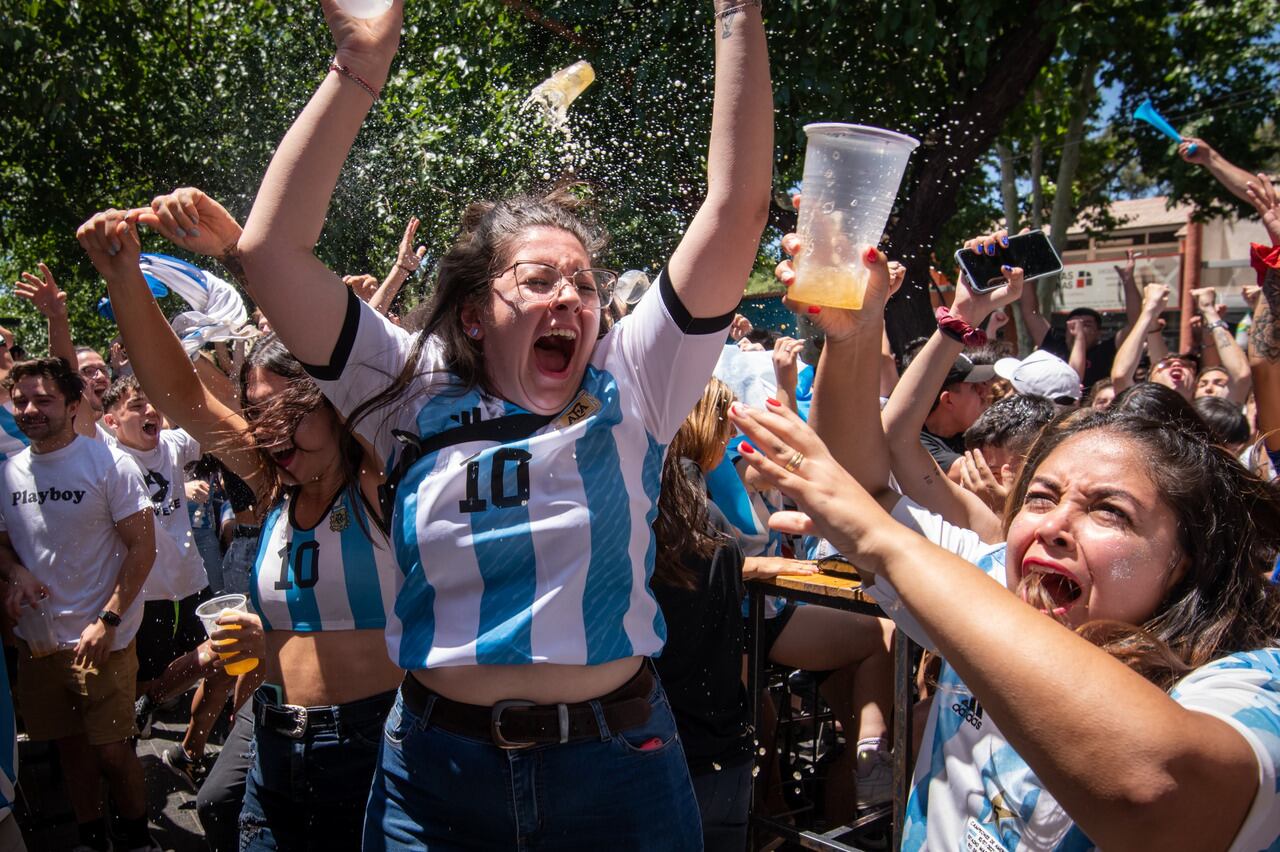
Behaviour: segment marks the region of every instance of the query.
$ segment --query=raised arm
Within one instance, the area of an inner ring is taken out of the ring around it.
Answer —
[[[1079,317],[1067,320],[1067,335],[1070,341],[1070,349],[1068,359],[1069,364],[1083,382],[1087,366],[1087,348],[1085,336],[1080,331],[1082,320]]]
[[[717,11],[714,23],[715,55],[715,92],[708,160],[706,197],[669,262],[670,278],[681,301],[693,317],[716,317],[735,310],[755,261],[769,206],[773,155],[773,100],[760,4],[747,5],[740,0],[714,0]]]
[[[730,417],[763,451],[745,457],[766,481],[792,497],[806,514],[782,511],[770,519],[776,530],[824,536],[864,574],[887,580],[912,616],[999,726],[1000,731],[1059,803],[1099,848],[1132,850],[1225,849],[1236,835],[1257,789],[1258,762],[1245,739],[1222,720],[1181,707],[1164,692],[1090,642],[1027,605],[974,566],[897,523],[837,465],[811,430],[788,412],[735,408]],[[782,465],[797,450],[806,460],[791,472]],[[1009,637],[1017,637],[1018,653],[1009,653]],[[1210,814],[1200,803],[1217,802]]]
[[[885,506],[892,506],[899,498],[889,485],[889,461],[879,410],[880,351],[884,330],[884,310],[890,291],[889,267],[883,254],[871,246],[864,246],[865,262],[871,271],[861,309],[856,311],[792,305],[806,311],[811,320],[824,331],[825,342],[816,370],[809,421],[817,433],[824,436],[836,460]],[[791,261],[783,261],[775,272],[784,285],[789,286],[796,280]],[[783,247],[790,256],[798,255],[803,248],[796,234],[784,236]]]
[[[1118,394],[1134,384],[1134,375],[1141,357],[1148,332],[1156,326],[1157,322],[1167,303],[1169,296],[1169,287],[1163,284],[1153,283],[1145,286],[1142,309],[1137,325],[1121,344],[1113,361],[1111,376],[1116,393]]]
[[[419,219],[415,216],[410,218],[399,246],[396,260],[385,279],[368,300],[369,305],[375,310],[385,315],[389,312],[390,307],[406,281],[417,271],[427,250],[425,246],[420,246],[415,250],[414,243],[417,230],[419,226]]]
[[[1227,160],[1206,142],[1200,138],[1188,137],[1178,146],[1178,152],[1185,161],[1207,168],[1211,173],[1225,188],[1242,201],[1250,202],[1247,192],[1247,185],[1255,180],[1255,176]],[[1190,153],[1190,147],[1195,145],[1195,153]]]
[[[1136,265],[1136,256],[1134,250],[1126,250],[1126,261],[1124,265],[1114,267],[1121,281],[1123,290],[1126,318],[1126,325],[1116,334],[1116,340],[1119,344],[1130,334],[1137,323],[1141,313],[1142,297],[1138,287],[1135,273]]]
[[[920,432],[955,360],[963,352],[964,344],[938,329],[930,338],[901,377],[882,414],[893,473],[903,493],[919,504],[937,513],[954,525],[976,531],[984,541],[994,542],[1004,538],[999,519],[979,497],[948,478],[920,442]],[[963,281],[957,285],[956,297],[950,309],[951,314],[972,326],[979,326],[994,309],[1019,298],[1023,283],[1022,269],[1006,267],[1003,271],[1008,283],[985,293],[972,293]],[[1002,231],[989,237],[969,241],[966,246],[993,246],[1006,236]]]
[[[1248,352],[1257,407],[1257,425],[1270,453],[1280,453],[1280,260],[1276,260],[1272,251],[1270,260],[1258,257],[1260,246],[1254,246],[1254,265],[1258,270],[1262,293],[1255,305],[1249,339]]]
[[[15,294],[29,301],[46,319],[50,355],[67,361],[74,371],[78,369],[78,359],[69,324],[65,293],[60,289],[47,265],[42,262],[39,266],[40,276],[24,271],[19,282],[15,283]],[[75,429],[78,434],[88,437],[96,437],[96,423],[91,414],[92,410],[87,400],[88,389],[82,397],[79,411],[86,414],[75,419]]]
[[[398,45],[402,20],[402,0],[395,0],[390,11],[370,19],[355,19],[342,12],[335,0],[321,0],[336,47],[334,64],[343,70],[331,70],[277,148],[261,184],[238,247],[245,282],[253,298],[292,354],[306,364],[328,364],[345,317],[347,291],[340,278],[313,255],[339,174],[366,115],[385,82]]]
[[[1228,325],[1218,314],[1215,288],[1209,287],[1193,289],[1190,294],[1196,301],[1196,306],[1202,320],[1205,333],[1210,335],[1220,363],[1230,379],[1227,397],[1243,406],[1251,389],[1251,376],[1247,356],[1238,344]]]
[[[1043,342],[1050,329],[1051,325],[1041,312],[1036,288],[1032,286],[1023,288],[1018,304],[1019,315],[1028,334],[1034,346],[1038,348]]]
[[[107,284],[112,306],[135,372],[148,397],[167,418],[190,433],[202,446],[207,447],[231,470],[259,494],[265,490],[265,474],[245,419],[206,389],[147,286],[138,264],[141,249],[135,224],[142,211],[109,211],[95,215],[80,227],[76,235]]]

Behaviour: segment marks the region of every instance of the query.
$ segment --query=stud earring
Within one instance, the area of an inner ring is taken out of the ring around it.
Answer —
[[[480,329],[477,327],[473,327],[468,330],[468,334],[474,339],[478,338],[480,334]]]

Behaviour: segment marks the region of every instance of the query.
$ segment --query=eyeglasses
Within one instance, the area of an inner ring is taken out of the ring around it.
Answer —
[[[1171,357],[1160,360],[1152,369],[1153,372],[1172,369],[1175,365],[1179,366],[1188,371],[1194,371],[1192,364],[1184,359]]]
[[[99,374],[110,376],[108,369],[105,365],[88,364],[78,370],[81,377],[90,378]]]
[[[619,275],[607,269],[590,268],[580,269],[565,277],[555,267],[538,262],[518,261],[494,277],[499,279],[510,272],[514,272],[517,296],[524,302],[534,304],[545,304],[558,295],[565,281],[571,282],[584,307],[597,308],[609,303]]]

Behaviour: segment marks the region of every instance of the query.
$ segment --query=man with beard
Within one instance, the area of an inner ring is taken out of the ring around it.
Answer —
[[[17,690],[30,738],[56,741],[82,846],[91,850],[110,850],[100,783],[106,777],[127,850],[159,849],[148,833],[143,771],[130,740],[134,733],[133,697],[137,666],[133,642],[142,614],[139,593],[156,556],[152,506],[136,463],[116,448],[78,436],[72,425],[84,385],[64,359],[51,358],[15,364],[6,383],[13,402],[17,424],[32,443],[0,467],[0,574],[9,581],[4,604],[16,621],[25,605],[42,605],[50,612],[58,650],[36,658],[20,630]]]

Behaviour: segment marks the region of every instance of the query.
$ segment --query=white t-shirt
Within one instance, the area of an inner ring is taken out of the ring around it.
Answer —
[[[142,471],[156,517],[156,561],[143,587],[142,596],[144,600],[180,600],[201,591],[208,585],[208,577],[192,533],[185,492],[185,466],[201,457],[200,444],[182,429],[166,429],[161,431],[158,446],[150,451],[135,450],[111,438],[110,442],[137,462]]]
[[[400,482],[390,528],[401,579],[386,630],[390,657],[405,669],[481,664],[597,664],[635,655],[656,655],[665,641],[665,623],[648,585],[654,562],[653,524],[666,446],[702,394],[718,356],[731,315],[703,320],[689,316],[664,271],[640,303],[599,341],[580,341],[594,350],[578,396],[560,417],[523,439],[467,441],[423,455]],[[464,394],[449,392],[448,364],[434,340],[424,347],[417,374],[402,397],[355,426],[391,465],[405,448],[394,432],[426,438],[463,424],[523,413],[515,404],[474,389]],[[415,340],[353,296],[330,365],[308,368],[342,415],[384,389],[403,367]]]
[[[105,607],[115,587],[126,550],[113,525],[152,506],[135,460],[103,442],[76,436],[68,446],[49,453],[35,454],[29,447],[0,465],[0,531],[6,531],[20,562],[51,590],[46,604],[53,611],[56,637],[63,647],[74,647],[83,631]],[[124,648],[133,640],[142,616],[142,599],[140,594],[122,616],[112,650]]]
[[[944,661],[915,766],[903,830],[902,850],[951,850],[1084,852],[1096,848],[999,731],[997,725],[950,665]],[[1196,669],[1174,687],[1169,695],[1182,706],[1220,718],[1240,733],[1253,749],[1257,762],[1259,787],[1246,819],[1231,848],[1231,852],[1280,848],[1280,686],[1280,647],[1234,654]],[[1005,579],[1005,545],[984,545],[973,532],[958,528],[904,497],[892,512],[896,520],[924,535],[936,544],[971,561],[1004,587]],[[879,577],[869,591],[908,635],[928,648],[933,645],[906,612],[891,585]]]

